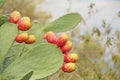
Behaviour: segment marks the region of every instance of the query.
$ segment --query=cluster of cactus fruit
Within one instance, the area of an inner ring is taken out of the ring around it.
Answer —
[[[61,70],[62,68],[62,71],[70,73],[68,72],[72,72],[75,71],[76,67],[75,62],[79,61],[78,60],[78,55],[75,53],[69,53],[71,54],[67,53],[72,49],[73,46],[71,41],[67,39],[69,39],[69,38],[67,34],[65,33],[61,34],[58,38],[57,40],[55,33],[52,31],[50,31],[48,32],[43,35],[43,39],[46,39],[49,43],[56,44],[59,49],[60,47],[61,52],[62,52],[64,57],[64,61],[65,63],[63,64]],[[18,30],[25,31],[29,30],[32,26],[32,25],[31,21],[29,17],[22,17],[21,19],[21,15],[18,11],[14,11],[10,14],[9,18],[9,22],[13,23],[18,25]],[[19,43],[23,43],[23,42],[27,44],[31,44],[35,42],[36,40],[36,39],[35,35],[30,35],[26,32],[18,34],[15,38],[15,41]]]
[[[68,72],[72,72],[75,71],[76,67],[75,62],[79,61],[78,60],[78,55],[75,53],[70,53],[69,55],[69,52],[72,48],[72,43],[69,39],[68,41],[69,38],[67,34],[65,33],[61,34],[58,38],[57,40],[55,33],[51,31],[48,32],[43,35],[43,39],[47,40],[48,43],[56,44],[59,49],[60,47],[60,49],[64,56],[64,62],[65,62],[62,66],[62,68],[61,66],[62,71],[70,73]]]
[[[10,14],[9,18],[9,22],[13,23],[18,25],[18,30],[25,31],[29,30],[32,26],[32,25],[31,21],[29,17],[22,17],[21,19],[21,15],[20,12],[16,11],[14,11]],[[31,44],[35,42],[36,40],[36,39],[35,35],[30,35],[26,32],[24,32],[19,34],[15,37],[15,41],[19,43],[21,43],[25,42],[27,44]]]
[[[81,20],[81,16],[77,13],[73,13],[67,14],[59,18],[52,22],[45,25],[40,24],[42,23],[36,22],[31,22],[30,18],[28,17],[22,17],[19,11],[14,11],[9,15],[0,15],[0,40],[1,44],[0,49],[0,80],[43,80],[47,80],[48,76],[49,76],[55,73],[61,68],[62,71],[65,72],[69,73],[75,71],[76,67],[76,62],[78,61],[78,57],[77,53],[70,53],[73,51],[71,51],[73,46],[72,42],[69,39],[68,35],[65,33],[61,34],[57,39],[57,37],[55,33],[64,32],[65,32],[74,28]],[[25,45],[27,44],[34,44],[32,45]],[[7,32],[5,35],[4,33],[7,31]],[[18,44],[21,43],[23,44]],[[57,60],[56,58],[57,56]]]

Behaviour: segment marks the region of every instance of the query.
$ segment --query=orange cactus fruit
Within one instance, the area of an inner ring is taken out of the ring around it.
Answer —
[[[10,14],[9,18],[9,22],[14,23],[16,24],[20,18],[21,15],[20,12],[16,11],[14,11]]]
[[[69,63],[70,62],[74,63],[78,61],[78,54],[74,53],[70,54],[64,54],[64,62]]]
[[[36,40],[36,39],[35,35],[29,35],[27,40],[24,42],[27,44],[31,44],[35,42]]]
[[[61,68],[63,72],[68,72],[68,73],[72,72],[76,70],[76,64],[74,63],[66,63],[61,67],[63,68]]]
[[[68,40],[66,43],[61,49],[62,52],[65,53],[69,52],[72,48],[72,42]]]
[[[48,32],[44,35],[44,37],[48,42],[49,43],[57,44],[56,43],[56,36],[54,32],[50,31]]]
[[[58,39],[56,44],[57,44],[58,47],[63,47],[66,43],[68,40],[68,36],[65,32],[64,34],[60,35]]]
[[[15,39],[16,42],[20,43],[25,42],[28,38],[28,33],[22,33],[18,35],[17,35]]]
[[[18,25],[18,29],[24,31],[29,30],[31,27],[32,26],[31,21],[29,17],[23,17],[19,19],[17,23]]]

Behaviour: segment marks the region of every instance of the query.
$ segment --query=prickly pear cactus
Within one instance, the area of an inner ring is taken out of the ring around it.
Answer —
[[[22,32],[18,30],[18,26],[19,25],[8,22],[9,17],[8,17],[1,15],[0,18],[0,80],[47,80],[47,76],[51,75],[58,71],[61,67],[64,61],[63,54],[57,46],[53,44],[46,43],[42,38],[43,34],[49,31],[52,31],[56,33],[60,32],[64,32],[73,29],[81,20],[81,16],[77,13],[72,13],[65,15],[54,21],[44,26],[43,26],[38,22],[33,22],[32,25],[31,29],[27,31],[29,34],[33,34],[36,36],[36,40],[33,44],[17,43],[15,40],[16,35],[20,34]],[[0,3],[0,8],[2,4]],[[0,2],[3,1],[1,0],[0,0]],[[3,2],[4,4],[4,1]]]

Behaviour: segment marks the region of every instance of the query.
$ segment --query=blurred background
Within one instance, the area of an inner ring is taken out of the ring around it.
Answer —
[[[63,15],[67,14],[68,13],[75,12],[79,13],[82,17],[83,18],[79,25],[74,29],[65,33],[69,33],[70,38],[73,43],[74,47],[71,52],[75,52],[79,54],[79,60],[77,63],[77,70],[71,73],[64,73],[60,70],[55,74],[51,76],[50,76],[48,80],[120,80],[120,0],[21,0],[7,0],[7,2],[6,3],[1,11],[1,13],[9,13],[13,11],[13,10],[17,10],[21,12],[23,16],[29,16],[32,20],[33,21],[38,21],[42,24],[44,25],[58,18]]]

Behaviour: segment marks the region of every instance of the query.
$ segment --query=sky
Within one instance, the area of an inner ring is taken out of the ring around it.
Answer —
[[[113,24],[111,24],[111,27],[114,29],[119,29],[120,31],[120,18],[117,18],[117,14],[120,10],[120,0],[71,0],[72,4],[71,2],[71,7],[70,12],[76,12],[80,14],[83,18],[83,20],[84,18],[91,29],[92,29],[93,25],[95,27],[100,27],[101,23],[102,25],[102,20],[106,20],[109,23],[113,22]],[[65,15],[67,12],[68,6],[69,8],[69,4],[68,0],[45,0],[45,2],[39,7],[43,7],[41,8],[46,11],[51,12],[53,16],[51,20],[52,21],[56,19],[61,16]],[[91,3],[95,3],[95,9],[99,11],[97,13],[93,13],[93,15],[89,16],[88,15],[89,8],[88,8],[90,4]],[[82,29],[86,30],[84,28],[84,25],[81,25]],[[116,20],[113,20],[114,19]]]

